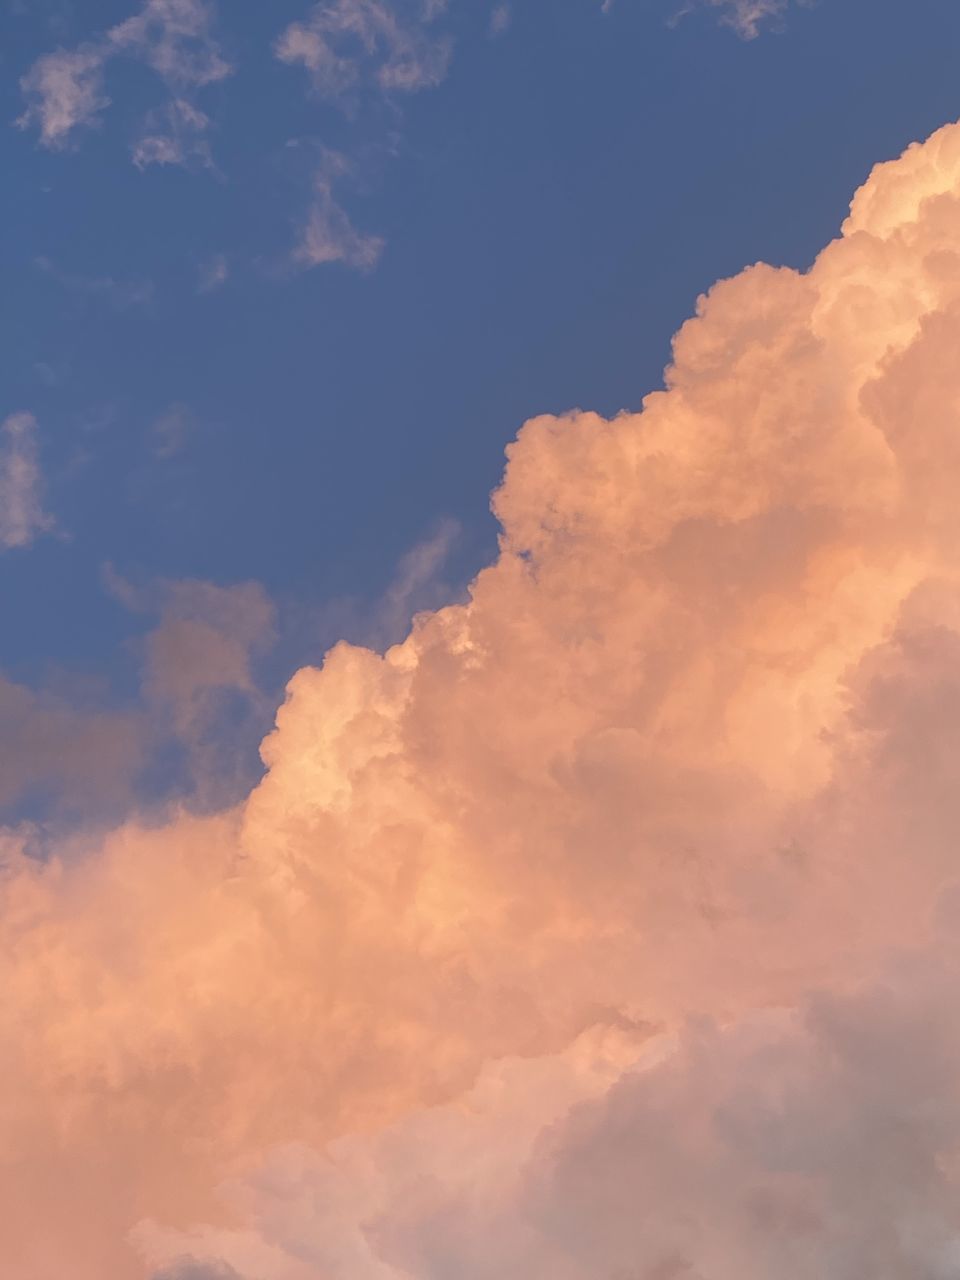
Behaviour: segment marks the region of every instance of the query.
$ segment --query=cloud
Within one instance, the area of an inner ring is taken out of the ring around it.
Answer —
[[[512,21],[512,10],[510,5],[506,3],[498,3],[491,11],[489,22],[489,32],[491,36],[496,37],[507,31]]]
[[[40,693],[0,676],[0,740],[3,744],[4,765],[0,779],[0,807],[8,816],[27,797],[42,798],[48,811],[54,809],[86,819],[128,803],[134,782],[145,761],[146,732],[137,714],[124,710],[114,710],[51,692]]]
[[[953,995],[958,975],[956,941],[945,933],[939,951],[903,956],[878,983],[839,995],[819,992],[794,1009],[766,1010],[721,1026],[705,1020],[656,1037],[612,1029],[585,1033],[564,1053],[547,1058],[506,1060],[488,1068],[462,1102],[408,1115],[379,1134],[338,1139],[323,1154],[295,1145],[275,1149],[260,1167],[223,1187],[224,1200],[260,1231],[183,1232],[183,1240],[207,1246],[263,1280],[347,1279],[520,1280],[531,1275],[590,1280],[599,1275],[654,1280],[707,1276],[723,1280],[834,1280],[853,1275],[936,1278],[953,1274],[960,1251],[960,1215],[956,1209],[960,1033]],[[135,1234],[147,1257],[183,1243],[180,1234],[146,1223]]]
[[[93,127],[110,102],[104,91],[105,67],[119,56],[132,58],[149,66],[171,90],[173,95],[166,107],[148,116],[145,134],[134,147],[134,160],[141,168],[150,163],[183,163],[191,154],[205,154],[197,137],[208,128],[209,120],[189,99],[189,93],[225,78],[233,71],[212,34],[216,10],[207,0],[148,0],[136,14],[110,28],[103,36],[71,50],[60,49],[41,57],[20,81],[28,106],[17,122],[21,128],[38,128],[42,145],[55,150],[69,146],[77,129]]]
[[[199,87],[225,79],[233,71],[211,33],[215,16],[214,5],[203,0],[149,0],[138,13],[110,29],[105,40],[117,51],[127,52],[147,63],[167,84],[185,89]]]
[[[275,54],[284,63],[303,66],[309,71],[314,90],[323,97],[336,99],[355,89],[373,86],[384,92],[412,92],[436,85],[446,76],[451,50],[448,39],[433,34],[432,25],[444,5],[406,0],[391,4],[377,0],[320,0],[304,21],[291,23],[276,41]]]
[[[228,1266],[221,1263],[200,1262],[192,1258],[185,1258],[155,1274],[152,1280],[241,1280],[237,1272]]]
[[[36,439],[37,422],[31,413],[17,413],[7,418],[0,426],[0,549],[22,548],[30,545],[38,534],[49,530],[53,526],[50,517],[44,512],[41,500],[42,478],[38,458]]]
[[[8,1048],[0,1110],[3,1267],[38,1280],[140,1280],[193,1260],[253,1280],[473,1280],[709,1277],[716,1280],[944,1277],[956,1269],[957,1074],[956,833],[960,819],[960,578],[956,567],[960,295],[960,126],[951,126],[870,175],[838,237],[805,273],[758,264],[712,288],[676,337],[664,388],[612,420],[581,410],[524,424],[494,499],[501,547],[463,601],[425,613],[386,653],[344,643],[294,676],[262,752],[266,775],[238,805],[118,827],[80,858],[67,846],[38,861],[17,831],[4,834],[0,927],[5,969],[0,1035]],[[217,678],[242,685],[266,617],[258,602],[189,589],[160,603],[165,630],[149,657],[157,704],[187,718]]]
[[[708,4],[720,11],[722,21],[733,28],[743,39],[754,39],[759,35],[764,24],[782,17],[787,7],[788,0],[707,0]]]
[[[284,63],[303,66],[309,73],[315,94],[351,107],[365,94],[388,95],[416,92],[439,84],[446,76],[452,50],[450,39],[436,33],[435,24],[446,8],[444,0],[400,0],[396,4],[380,0],[323,0],[313,6],[305,20],[291,23],[275,41],[274,55]],[[293,262],[302,268],[341,262],[363,271],[374,268],[385,244],[380,236],[359,232],[334,194],[335,183],[348,169],[346,156],[325,148],[314,177],[314,196],[293,255]]]
[[[132,278],[119,280],[109,276],[91,276],[62,270],[48,258],[40,257],[35,260],[36,267],[44,274],[69,291],[102,299],[117,311],[124,311],[131,307],[145,305],[152,300],[154,292],[153,282],[147,279]]]
[[[211,167],[212,161],[209,144],[205,136],[211,122],[208,116],[183,98],[172,99],[165,107],[148,114],[144,131],[132,148],[133,162],[141,171],[151,165],[185,165],[194,160],[204,167]]]
[[[151,426],[152,450],[155,456],[162,459],[169,459],[182,452],[196,427],[196,419],[189,406],[179,403],[174,403],[157,418]]]
[[[793,0],[692,0],[681,8],[675,18],[674,22],[698,8],[706,7],[716,11],[722,24],[731,28],[743,39],[750,40],[757,38],[765,28],[778,24],[785,16]],[[605,0],[603,11],[608,11],[612,4],[612,0]],[[800,5],[807,4],[810,0],[796,0]]]
[[[370,270],[377,264],[385,245],[381,237],[358,231],[334,194],[335,181],[348,172],[348,161],[341,154],[325,149],[314,174],[312,201],[292,256],[293,263],[300,268],[307,269],[336,262],[364,271]]]
[[[124,700],[75,673],[49,673],[41,691],[0,675],[0,736],[5,764],[0,774],[0,820],[11,823],[28,816],[59,836],[71,821],[80,828],[93,827],[143,806],[155,809],[158,802],[197,809],[223,803],[246,790],[257,771],[248,746],[270,721],[270,708],[258,686],[255,665],[274,643],[274,605],[255,582],[224,587],[197,580],[159,581],[136,587],[107,567],[103,585],[123,606],[147,619],[147,627],[130,646],[137,661],[137,692]]]
[[[197,292],[203,294],[216,291],[226,283],[230,274],[230,265],[226,255],[221,253],[215,255],[201,265],[198,275]]]
[[[155,618],[155,624],[142,639],[141,699],[150,724],[153,748],[176,748],[182,759],[180,802],[203,808],[224,803],[250,778],[247,746],[270,717],[253,669],[254,660],[268,651],[275,641],[275,607],[261,586],[253,582],[224,586],[200,580],[161,580],[138,587],[127,581],[109,564],[103,574],[106,589],[129,610]]]
[[[72,51],[60,50],[39,59],[20,82],[29,106],[16,122],[21,128],[38,127],[42,144],[50,148],[62,148],[76,128],[93,126],[110,101],[104,93],[103,79],[104,53],[95,45],[86,45]]]

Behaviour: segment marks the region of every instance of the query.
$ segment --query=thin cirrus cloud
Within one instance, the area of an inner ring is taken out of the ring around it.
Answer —
[[[267,774],[240,804],[216,812],[119,826],[84,857],[30,858],[19,831],[3,833],[0,928],[5,967],[0,1033],[8,1049],[0,1121],[0,1271],[37,1280],[236,1280],[500,1280],[707,1276],[722,1280],[942,1277],[956,1271],[960,1134],[956,833],[960,816],[960,577],[956,564],[960,279],[944,267],[960,253],[960,124],[873,171],[838,236],[805,272],[759,264],[712,288],[676,337],[665,387],[613,420],[582,411],[530,420],[512,446],[494,507],[503,529],[499,552],[462,601],[421,614],[406,639],[382,653],[344,642],[293,678],[262,752]],[[247,659],[230,645],[241,624],[253,645],[271,624],[263,600],[191,590],[164,599],[165,631],[148,657],[157,701],[190,724],[212,674],[227,668],[243,686]],[[201,685],[179,672],[191,654]]]
[[[42,480],[37,447],[37,421],[31,413],[12,414],[0,426],[0,549],[24,548],[30,545],[39,534],[52,528],[52,520],[44,510],[42,502]]]
[[[43,146],[59,150],[70,144],[78,130],[95,126],[110,103],[105,86],[105,69],[114,58],[127,57],[148,65],[162,80],[173,95],[167,107],[148,116],[142,137],[133,145],[134,160],[141,168],[151,163],[184,163],[193,155],[206,153],[198,137],[209,127],[209,120],[188,98],[193,91],[228,77],[232,70],[213,34],[215,11],[209,0],[148,0],[138,12],[109,29],[103,36],[85,42],[74,50],[59,49],[40,58],[20,81],[28,106],[17,122],[21,128],[37,128]]]

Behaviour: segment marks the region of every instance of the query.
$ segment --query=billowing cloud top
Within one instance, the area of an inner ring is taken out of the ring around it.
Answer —
[[[269,773],[242,806],[223,814],[114,831],[93,854],[69,848],[42,866],[24,853],[27,833],[8,832],[3,853],[2,1272],[27,1280],[417,1280],[610,1277],[813,1280],[950,1276],[960,1256],[957,1187],[956,859],[960,616],[956,343],[960,334],[960,125],[873,172],[838,238],[806,273],[757,265],[713,288],[677,336],[665,388],[613,421],[579,412],[525,424],[493,503],[503,529],[498,559],[477,577],[467,603],[419,616],[408,639],[383,655],[344,644],[295,677],[263,753]]]

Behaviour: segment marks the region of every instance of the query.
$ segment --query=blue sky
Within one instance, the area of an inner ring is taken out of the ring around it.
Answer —
[[[960,8],[943,0],[825,0],[815,5],[677,4],[646,0],[424,6],[341,4],[356,34],[340,40],[307,1],[6,2],[3,8],[3,374],[0,419],[29,414],[22,448],[36,451],[35,520],[0,556],[2,716],[10,760],[70,739],[70,757],[0,789],[7,815],[50,818],[62,803],[91,813],[180,794],[203,751],[210,791],[187,799],[219,803],[256,770],[256,746],[286,678],[341,636],[381,645],[400,635],[413,609],[452,597],[490,556],[497,532],[487,506],[508,443],[526,416],[580,406],[614,414],[659,384],[671,336],[710,282],[756,259],[803,266],[840,225],[851,190],[873,163],[956,116]],[[91,722],[130,763],[123,785],[89,788],[79,767]],[[199,664],[182,689],[169,672]],[[308,67],[321,45],[340,60]]]

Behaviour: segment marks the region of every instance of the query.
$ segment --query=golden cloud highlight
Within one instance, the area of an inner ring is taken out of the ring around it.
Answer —
[[[499,558],[475,579],[468,602],[418,616],[408,639],[382,654],[344,644],[294,677],[263,755],[269,772],[245,803],[227,813],[114,831],[97,851],[32,861],[15,831],[5,837],[0,926],[5,1087],[0,1096],[3,1273],[25,1280],[352,1280],[642,1277],[646,1280],[946,1276],[957,1263],[957,1045],[952,890],[960,790],[960,584],[957,565],[960,372],[960,126],[950,126],[870,176],[838,238],[806,273],[757,265],[713,288],[677,336],[665,388],[611,421],[581,412],[526,423],[493,503],[502,528]]]

